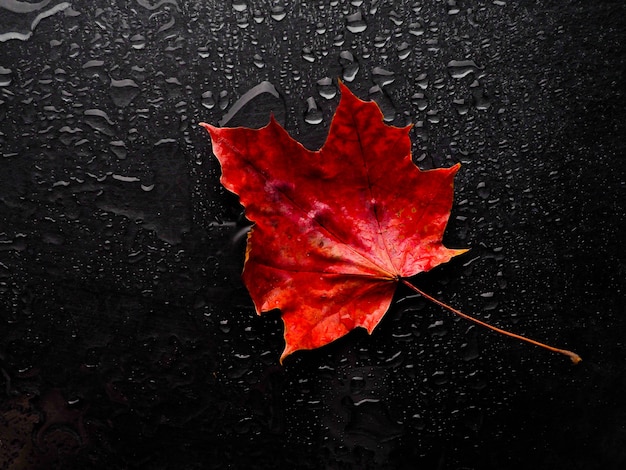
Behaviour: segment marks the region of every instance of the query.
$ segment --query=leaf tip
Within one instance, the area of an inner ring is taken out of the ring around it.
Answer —
[[[197,124],[202,127],[210,134],[215,130],[217,129],[216,127],[204,122],[201,122]]]
[[[295,353],[296,348],[291,348],[287,343],[285,347],[285,348],[281,354],[280,359],[279,357],[279,362],[281,366],[284,366],[284,362],[285,358],[292,354],[294,351]]]
[[[347,87],[341,79],[338,79],[338,83],[340,91],[342,97],[356,97],[352,91]]]

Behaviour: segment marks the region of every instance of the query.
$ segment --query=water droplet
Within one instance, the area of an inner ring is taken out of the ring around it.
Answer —
[[[12,70],[4,67],[0,65],[0,87],[4,87],[10,85],[12,78],[11,79]]]
[[[440,117],[437,110],[429,110],[427,113],[427,118],[428,122],[435,124],[439,123],[441,118]]]
[[[228,320],[221,320],[220,323],[220,327],[221,331],[225,333],[229,333],[231,329],[231,327],[228,322]]]
[[[342,47],[345,41],[345,38],[343,34],[337,34],[333,39],[333,45],[337,47]]]
[[[323,121],[323,117],[322,113],[318,108],[316,103],[313,97],[309,97],[307,100],[307,109],[304,120],[309,124],[315,125],[319,124]]]
[[[490,192],[488,188],[486,187],[486,183],[484,182],[479,182],[477,186],[477,191],[479,196],[483,199],[487,199],[489,196]]]
[[[420,89],[425,90],[428,88],[429,81],[426,73],[421,73],[416,79],[416,83]]]
[[[165,79],[165,81],[166,83],[171,85],[182,86],[182,84],[178,78],[176,77],[169,77]]]
[[[355,34],[361,33],[367,29],[367,25],[364,19],[360,10],[355,13],[346,16],[346,21],[347,23],[346,28],[351,32]]]
[[[344,81],[348,82],[352,82],[355,78],[359,70],[359,65],[356,61],[352,53],[348,51],[341,51],[339,57],[339,61],[342,66],[342,77]]]
[[[131,79],[116,80],[112,79],[110,86],[110,95],[115,105],[119,107],[127,107],[140,92],[139,87],[135,81]]]
[[[228,96],[228,92],[225,90],[223,90],[219,92],[218,103],[219,103],[219,107],[221,110],[225,110],[229,105],[230,101]]]
[[[434,336],[439,337],[445,336],[448,332],[444,325],[444,321],[438,320],[428,326],[429,333]]]
[[[131,46],[133,49],[140,50],[145,48],[146,44],[146,37],[140,34],[136,34],[132,36],[131,36],[130,40]]]
[[[112,174],[113,179],[118,181],[131,183],[134,182],[139,182],[140,180],[138,177],[121,175],[119,174]]]
[[[87,124],[95,130],[99,131],[109,136],[113,136],[115,134],[114,130],[113,125],[114,124],[109,117],[105,112],[98,109],[89,109],[84,111],[85,121]]]
[[[68,126],[64,126],[59,129],[60,134],[59,138],[62,143],[69,146],[75,140],[75,134],[79,134],[82,133],[82,129],[78,128],[72,128]]]
[[[472,73],[482,70],[473,60],[451,60],[447,65],[449,74],[453,78],[458,79],[463,78]]]
[[[393,23],[397,26],[399,26],[403,24],[403,19],[401,15],[402,14],[400,14],[394,10],[393,10],[389,12],[389,17]]]
[[[270,14],[271,18],[275,20],[276,21],[282,21],[286,16],[286,12],[284,6],[276,5],[271,8],[271,12]]]
[[[375,36],[374,41],[373,43],[375,48],[381,49],[385,47],[390,39],[391,39],[389,35],[379,35]]]
[[[127,150],[125,142],[124,142],[120,140],[114,140],[116,141],[111,141],[110,144],[111,151],[115,154],[117,158],[121,160],[126,158],[128,153]]]
[[[245,1],[243,0],[233,0],[232,3],[232,8],[236,11],[241,12],[246,10],[247,9],[247,5]]]
[[[323,23],[320,22],[316,24],[316,28],[315,30],[317,35],[323,35],[326,33],[327,29],[326,25]]]
[[[284,119],[285,112],[283,100],[273,84],[267,81],[263,81],[245,93],[234,103],[229,111],[218,123],[223,127],[227,124],[231,127],[235,127],[238,125],[244,125],[248,127],[260,127],[266,124],[268,115],[273,112],[275,118],[280,122]],[[256,112],[252,114],[248,112],[253,106]],[[219,108],[223,109],[221,103]]]
[[[380,67],[375,67],[372,72],[373,77],[372,78],[375,83],[381,88],[388,84],[392,83],[395,79],[394,72],[389,71],[384,69]]]
[[[410,45],[406,42],[402,42],[401,44],[397,46],[397,53],[400,60],[404,60],[405,59],[410,55],[411,51]]]
[[[142,67],[135,65],[131,68],[131,74],[136,80],[141,81],[145,80],[147,77],[146,69]]]
[[[265,64],[261,55],[257,53],[253,57],[253,61],[254,65],[258,68],[262,68],[265,67]]]
[[[317,81],[318,92],[323,98],[330,99],[334,98],[336,96],[337,90],[331,79],[329,77],[325,77]]]
[[[89,69],[94,68],[101,67],[104,65],[104,61],[100,60],[89,60],[82,65],[82,69]]]
[[[412,416],[413,422],[413,424],[414,428],[420,431],[425,429],[426,427],[426,422],[424,418],[419,414],[415,414]]]
[[[302,53],[301,55],[304,60],[311,63],[315,61],[315,57],[310,47],[305,47],[302,49]]]
[[[474,104],[477,110],[486,110],[491,107],[491,103],[489,99],[482,90],[478,89],[474,89],[472,93]]]
[[[448,10],[448,14],[451,15],[455,15],[459,13],[461,11],[460,10],[456,3],[456,0],[448,0],[448,6],[450,7]]]
[[[449,380],[446,375],[445,371],[437,371],[433,373],[433,375],[432,379],[434,384],[438,385],[442,385],[446,384]]]
[[[419,36],[423,35],[425,31],[423,26],[422,24],[418,22],[414,22],[409,25],[409,32],[410,34],[415,36]]]
[[[201,103],[205,108],[209,109],[209,110],[214,108],[216,104],[212,91],[206,91],[201,95],[202,99]]]
[[[353,376],[350,382],[350,389],[351,393],[358,393],[362,391],[364,389],[365,385],[365,381],[363,377],[361,376]]]
[[[244,17],[237,18],[236,22],[237,26],[241,29],[246,29],[249,25],[249,23],[248,16],[242,16]]]
[[[417,107],[418,111],[425,111],[428,106],[428,102],[423,93],[415,93],[412,97],[412,104]]]
[[[3,18],[2,26],[0,28],[0,42],[4,42],[12,39],[24,41],[28,40],[32,35],[38,24],[44,19],[57,13],[67,9],[71,6],[69,2],[64,2],[58,3],[46,10],[42,10],[51,2],[49,0],[33,3],[22,1],[8,1],[4,0],[2,4],[3,9],[1,14]]]
[[[210,55],[209,48],[206,46],[202,46],[198,48],[198,54],[201,58],[205,59],[210,57]]]
[[[73,42],[70,46],[70,49],[68,55],[69,57],[73,58],[77,57],[80,53],[81,52],[81,48],[78,44],[74,43]]]
[[[262,23],[264,21],[264,17],[262,11],[258,9],[255,9],[253,12],[253,20],[258,24]]]
[[[452,101],[459,115],[463,115],[467,114],[469,110],[469,106],[464,99],[457,99]]]

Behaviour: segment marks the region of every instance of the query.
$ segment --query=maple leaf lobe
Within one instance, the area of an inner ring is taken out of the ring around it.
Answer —
[[[449,168],[422,171],[411,161],[409,127],[400,128],[386,125],[376,103],[361,101],[341,83],[341,98],[324,145],[319,151],[310,151],[296,141],[272,118],[267,126],[260,129],[236,128],[218,128],[202,123],[211,136],[214,152],[222,167],[221,183],[237,195],[254,225],[249,235],[243,277],[258,314],[277,308],[281,310],[285,328],[285,348],[280,361],[296,350],[317,348],[337,339],[357,327],[364,327],[370,334],[389,308],[398,280],[430,269],[465,251],[446,248],[441,242],[453,201],[453,178],[460,165]]]

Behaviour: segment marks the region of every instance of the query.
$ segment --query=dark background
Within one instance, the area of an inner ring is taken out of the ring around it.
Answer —
[[[0,0],[0,469],[92,468],[101,469],[228,469],[251,468],[356,469],[626,469],[626,319],[624,310],[626,173],[624,167],[626,114],[624,97],[626,9],[622,1],[391,1],[150,0],[28,3]],[[448,303],[502,327],[578,352],[585,361],[575,367],[565,358],[474,327],[401,288],[390,311],[371,337],[361,329],[320,350],[295,354],[279,366],[283,329],[277,312],[258,318],[240,278],[247,226],[237,199],[219,186],[219,167],[199,121],[259,127],[273,111],[293,136],[311,148],[321,147],[338,100],[338,77],[363,99],[377,100],[391,125],[412,123],[413,157],[421,169],[463,163],[456,179],[455,204],[444,241],[450,247],[471,247],[470,253],[413,280],[417,285]]]

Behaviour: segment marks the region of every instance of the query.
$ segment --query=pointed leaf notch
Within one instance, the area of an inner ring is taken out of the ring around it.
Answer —
[[[422,171],[411,160],[410,126],[400,128],[384,124],[378,104],[360,100],[341,82],[341,99],[331,123],[327,140],[319,151],[310,151],[290,136],[272,116],[268,125],[260,129],[239,128],[218,128],[201,122],[210,135],[214,152],[222,167],[221,182],[225,188],[238,195],[248,218],[254,225],[249,235],[243,277],[258,314],[280,308],[284,324],[285,346],[280,361],[297,350],[319,348],[343,336],[356,327],[363,327],[371,334],[390,306],[397,285],[401,283],[454,313],[491,329],[569,356],[575,364],[581,360],[575,353],[546,345],[497,328],[462,313],[433,298],[408,282],[407,278],[429,270],[468,250],[445,248],[442,240],[453,202],[453,179],[460,166]]]

